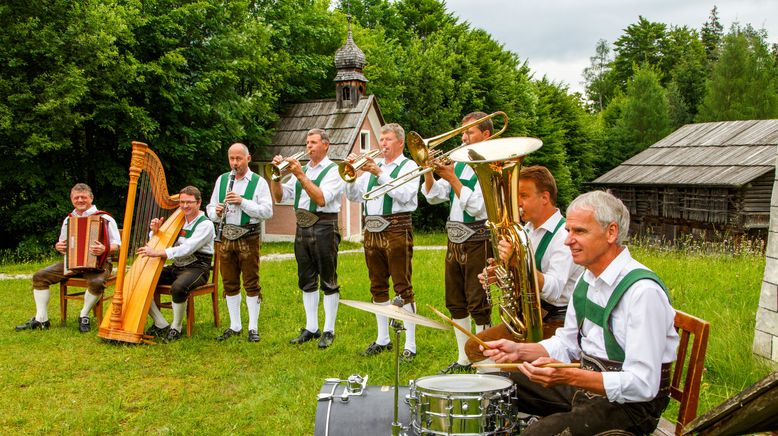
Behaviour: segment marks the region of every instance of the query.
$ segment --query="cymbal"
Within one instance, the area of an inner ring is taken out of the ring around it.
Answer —
[[[421,315],[409,312],[400,307],[391,304],[387,305],[380,305],[369,302],[352,300],[347,300],[341,299],[340,303],[365,311],[375,314],[389,317],[395,319],[442,330],[449,330],[449,327],[438,323],[427,318]]]

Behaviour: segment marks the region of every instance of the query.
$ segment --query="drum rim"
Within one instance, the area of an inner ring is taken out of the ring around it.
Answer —
[[[485,392],[503,391],[511,388],[514,384],[510,378],[498,375],[490,374],[436,374],[415,379],[412,384],[414,389],[425,392],[449,392],[453,394],[477,394]],[[493,382],[496,386],[482,386],[475,389],[452,389],[451,387],[431,386],[426,382],[430,382],[445,379],[453,380],[456,379],[469,379]],[[504,384],[504,386],[497,386],[497,384]]]

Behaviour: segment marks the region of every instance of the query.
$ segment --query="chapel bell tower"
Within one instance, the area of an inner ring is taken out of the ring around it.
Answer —
[[[336,76],[334,80],[336,84],[336,101],[338,109],[356,107],[359,101],[360,97],[366,95],[366,88],[367,80],[363,74],[363,69],[366,64],[365,56],[361,49],[354,43],[351,28],[351,17],[349,14],[348,19],[348,31],[346,43],[336,51],[334,62],[337,72]]]

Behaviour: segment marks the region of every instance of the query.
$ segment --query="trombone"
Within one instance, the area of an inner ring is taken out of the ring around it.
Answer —
[[[368,158],[372,159],[381,154],[381,150],[377,149],[372,149],[362,154],[361,154],[355,159],[353,163],[349,163],[348,161],[343,161],[338,163],[338,168],[339,174],[344,181],[348,183],[353,183],[357,178],[357,171],[368,162]]]
[[[289,163],[286,158],[277,165],[270,163],[265,166],[265,176],[269,179],[274,182],[279,182],[286,176]],[[296,153],[288,157],[295,160],[299,160],[309,154],[307,150]]]
[[[418,133],[411,131],[407,137],[407,144],[411,158],[417,163],[418,167],[385,184],[375,188],[363,195],[363,199],[367,201],[377,198],[395,189],[404,184],[417,179],[427,173],[433,171],[437,165],[447,165],[451,163],[450,154],[469,144],[462,144],[446,152],[435,147],[453,137],[487,120],[501,115],[504,119],[504,123],[501,129],[488,139],[494,139],[504,133],[508,125],[508,118],[506,112],[498,111],[464,125],[458,128],[431,138],[423,139]]]

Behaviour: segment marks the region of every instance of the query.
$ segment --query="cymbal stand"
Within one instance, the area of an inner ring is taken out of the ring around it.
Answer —
[[[400,338],[401,332],[406,330],[402,321],[390,317],[389,325],[395,330],[395,340],[394,345],[395,353],[395,372],[394,395],[394,419],[392,425],[392,436],[399,436],[403,434],[404,427],[399,421],[399,394],[400,372]]]

